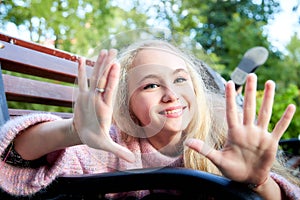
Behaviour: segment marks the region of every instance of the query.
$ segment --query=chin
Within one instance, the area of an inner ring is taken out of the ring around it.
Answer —
[[[183,130],[186,130],[184,128],[180,126],[181,127],[177,126],[179,127],[174,126],[168,127],[169,126],[165,126],[162,131],[165,132],[174,133],[175,134],[183,132]]]

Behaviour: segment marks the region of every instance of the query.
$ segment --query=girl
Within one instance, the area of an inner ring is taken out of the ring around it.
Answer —
[[[243,112],[239,111],[236,105],[234,84],[230,81],[226,84],[225,98],[222,93],[216,92],[207,85],[203,65],[165,41],[152,40],[134,44],[119,54],[120,66],[116,60],[117,50],[101,51],[88,84],[83,60],[80,61],[78,73],[78,94],[74,109],[74,118],[65,120],[52,115],[35,114],[11,120],[0,129],[1,142],[0,151],[3,162],[0,185],[4,190],[14,195],[31,195],[48,185],[58,176],[70,174],[96,173],[136,168],[161,167],[168,166],[192,168],[222,175],[236,181],[248,184],[265,199],[300,199],[299,181],[290,175],[276,160],[278,141],[288,126],[295,111],[295,106],[290,104],[272,132],[268,133],[268,125],[271,115],[275,84],[271,81],[266,82],[264,100],[256,120],[255,111],[256,76],[252,73],[248,76],[245,89],[245,99]],[[135,194],[139,197],[144,196],[148,191]]]

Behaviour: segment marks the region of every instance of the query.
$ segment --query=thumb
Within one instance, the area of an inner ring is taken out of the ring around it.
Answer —
[[[205,143],[201,140],[191,138],[189,139],[188,139],[184,142],[184,146],[185,145],[199,153],[204,156],[209,158],[210,160],[209,155],[214,151],[215,151],[214,149]]]
[[[128,149],[114,142],[113,141],[111,148],[111,152],[120,158],[127,161],[127,162],[134,163],[135,161],[135,155]]]
[[[207,158],[212,162],[219,168],[222,159],[222,155],[221,151],[216,150],[201,140],[190,138],[185,141],[185,145],[199,153]]]

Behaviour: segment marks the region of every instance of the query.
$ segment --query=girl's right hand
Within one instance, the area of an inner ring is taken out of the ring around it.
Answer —
[[[113,49],[108,51],[104,50],[101,51],[93,68],[92,75],[90,79],[90,87],[88,83],[85,66],[85,60],[81,59],[79,62],[78,75],[78,84],[79,90],[77,99],[75,103],[74,110],[73,124],[72,124],[74,132],[77,132],[79,137],[82,142],[90,147],[103,150],[114,153],[117,156],[130,162],[134,162],[134,155],[126,148],[114,142],[110,136],[109,132],[111,127],[113,108],[113,96],[115,89],[116,91],[120,70],[120,66],[114,60],[117,54],[116,50]],[[97,91],[97,89],[104,89],[104,91]]]

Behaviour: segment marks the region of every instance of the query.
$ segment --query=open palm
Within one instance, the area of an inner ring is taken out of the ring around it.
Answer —
[[[243,112],[243,119],[241,120],[238,115],[235,100],[235,91],[233,82],[229,81],[226,86],[226,113],[228,128],[228,135],[227,140],[222,150],[217,150],[204,148],[205,145],[203,141],[192,139],[188,141],[186,145],[204,155],[213,162],[226,177],[236,181],[242,182],[259,184],[264,182],[268,178],[270,170],[274,161],[275,161],[279,140],[288,126],[292,118],[295,111],[295,105],[289,105],[271,133],[268,130],[268,125],[271,118],[275,87],[274,81],[267,81],[265,87],[263,102],[256,120],[256,85],[257,79],[255,74],[248,75],[245,90],[245,98]]]
[[[128,161],[132,161],[133,155],[129,150],[119,145],[112,140],[109,133],[112,121],[113,103],[113,95],[117,85],[119,76],[120,66],[116,63],[113,62],[117,54],[117,50],[109,50],[111,51],[102,50],[94,66],[92,75],[90,79],[90,85],[88,88],[88,84],[85,67],[83,64],[84,62],[82,59],[78,72],[78,82],[79,90],[74,109],[74,122],[73,124],[82,142],[93,148],[105,150],[113,153],[119,157]],[[101,92],[97,91],[97,88],[105,89]]]

